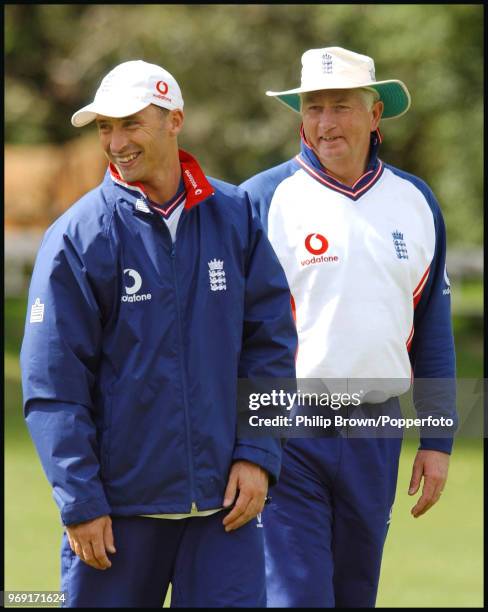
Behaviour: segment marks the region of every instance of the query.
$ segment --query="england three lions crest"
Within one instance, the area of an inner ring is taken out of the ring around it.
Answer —
[[[393,243],[398,259],[408,259],[408,255],[407,246],[405,242],[403,233],[398,230],[392,231]]]
[[[213,291],[226,291],[226,277],[224,267],[224,261],[215,259],[208,261],[209,273],[210,289]]]
[[[325,52],[324,52],[321,57],[322,70],[324,74],[332,74],[333,70],[333,59],[331,55]]]

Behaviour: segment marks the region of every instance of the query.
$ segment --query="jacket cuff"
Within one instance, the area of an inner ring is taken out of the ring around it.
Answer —
[[[451,454],[454,440],[453,438],[422,438],[421,436],[419,450],[434,450]]]
[[[111,514],[111,509],[105,498],[99,498],[73,504],[66,504],[61,511],[61,518],[64,525],[74,524],[94,519],[98,517]]]
[[[267,471],[269,475],[269,485],[270,487],[276,484],[278,480],[281,467],[281,454],[278,456],[260,448],[246,444],[246,445],[238,443],[234,450],[232,461],[245,460],[253,463],[261,467]]]

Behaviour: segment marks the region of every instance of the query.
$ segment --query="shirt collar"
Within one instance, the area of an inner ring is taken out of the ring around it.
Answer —
[[[182,175],[176,194],[171,198],[163,203],[158,203],[154,202],[148,198],[148,205],[154,210],[162,215],[164,219],[168,219],[172,214],[178,207],[178,206],[183,204],[186,196],[186,191],[184,181]]]
[[[302,166],[304,170],[314,178],[327,187],[339,192],[354,200],[356,200],[374,185],[380,177],[383,171],[383,163],[379,160],[378,155],[379,147],[382,141],[382,136],[379,129],[371,133],[369,158],[366,172],[356,181],[351,188],[328,174],[327,169],[323,166],[306,138],[302,124],[300,128],[301,146],[301,153],[294,158]]]

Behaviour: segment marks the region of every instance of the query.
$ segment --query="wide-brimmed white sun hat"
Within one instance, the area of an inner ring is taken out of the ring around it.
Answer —
[[[70,122],[76,127],[81,127],[93,121],[97,115],[118,118],[129,116],[140,111],[149,105],[153,104],[170,110],[183,109],[184,104],[179,85],[171,74],[161,67],[141,60],[134,60],[120,64],[110,71],[103,79],[95,95],[94,101],[73,114]]]
[[[411,98],[408,90],[404,83],[398,80],[376,81],[374,62],[372,58],[338,47],[330,47],[319,49],[309,49],[302,56],[301,86],[294,89],[279,92],[267,91],[266,95],[276,97],[283,103],[295,111],[300,112],[300,94],[313,91],[336,89],[370,88],[376,90],[384,106],[383,119],[398,117],[404,114],[410,106]]]

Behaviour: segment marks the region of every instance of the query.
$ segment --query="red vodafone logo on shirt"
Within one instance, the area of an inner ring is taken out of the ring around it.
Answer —
[[[321,255],[326,252],[329,246],[327,239],[323,235],[316,233],[312,233],[307,236],[305,240],[305,247],[311,254],[316,255]]]
[[[168,85],[164,81],[160,81],[156,83],[156,88],[160,94],[164,95],[167,94],[168,90]]]
[[[339,261],[339,255],[333,254],[324,255],[329,248],[329,242],[324,235],[317,233],[310,233],[305,239],[304,244],[307,251],[313,255],[311,258],[301,260],[300,262],[302,267],[310,266],[314,264],[331,263],[335,263]]]

